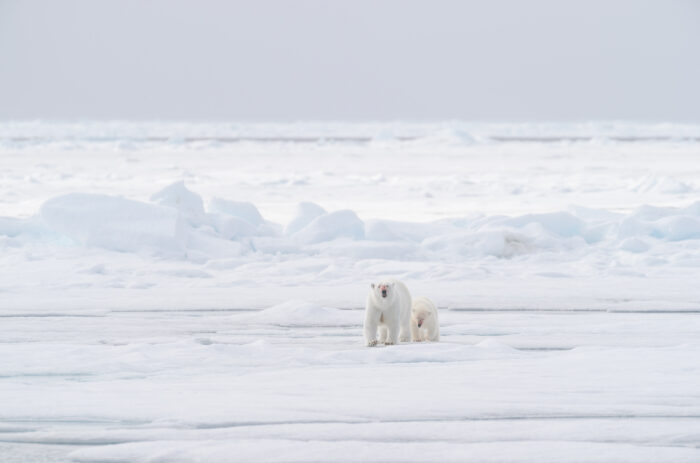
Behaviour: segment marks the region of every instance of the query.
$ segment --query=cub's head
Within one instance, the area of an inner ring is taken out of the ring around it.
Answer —
[[[424,307],[419,305],[412,307],[411,311],[411,315],[413,322],[415,322],[419,328],[422,327],[422,324],[433,316],[432,312]]]
[[[395,289],[395,283],[388,281],[381,281],[378,283],[371,283],[371,290],[376,298],[380,300],[389,299],[393,298]]]

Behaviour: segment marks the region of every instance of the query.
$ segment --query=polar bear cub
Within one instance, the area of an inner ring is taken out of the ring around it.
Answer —
[[[411,333],[411,341],[415,342],[426,341],[439,341],[439,329],[438,312],[434,303],[426,297],[419,297],[412,301],[411,314],[411,321],[410,325]]]
[[[411,296],[406,286],[400,281],[393,279],[388,279],[372,284],[366,302],[364,328],[365,341],[367,346],[374,346],[378,343],[389,345],[396,344],[399,340],[405,342],[410,340],[410,324]],[[379,339],[377,339],[377,331],[379,331]]]

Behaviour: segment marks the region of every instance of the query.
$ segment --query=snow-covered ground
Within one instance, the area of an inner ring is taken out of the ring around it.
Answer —
[[[269,125],[130,123],[4,123],[0,128],[0,450],[4,461],[429,461],[572,461],[698,461],[700,457],[700,194],[700,126],[621,124],[536,125],[480,124],[311,124]],[[404,280],[414,295],[428,295],[440,306],[441,342],[368,349],[361,344],[362,307],[369,282],[386,275]]]

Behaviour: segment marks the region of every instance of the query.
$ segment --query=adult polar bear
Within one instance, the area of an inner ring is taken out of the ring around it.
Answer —
[[[399,341],[406,342],[410,340],[411,296],[406,286],[400,281],[393,279],[388,279],[372,284],[366,302],[364,328],[365,341],[367,346],[374,346],[381,342],[387,345],[395,344]],[[379,330],[379,339],[377,339],[377,330]]]

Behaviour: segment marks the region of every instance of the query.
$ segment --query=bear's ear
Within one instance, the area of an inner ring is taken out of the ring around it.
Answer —
[[[375,289],[375,284],[374,283],[370,283],[372,284],[370,285],[372,289]]]

